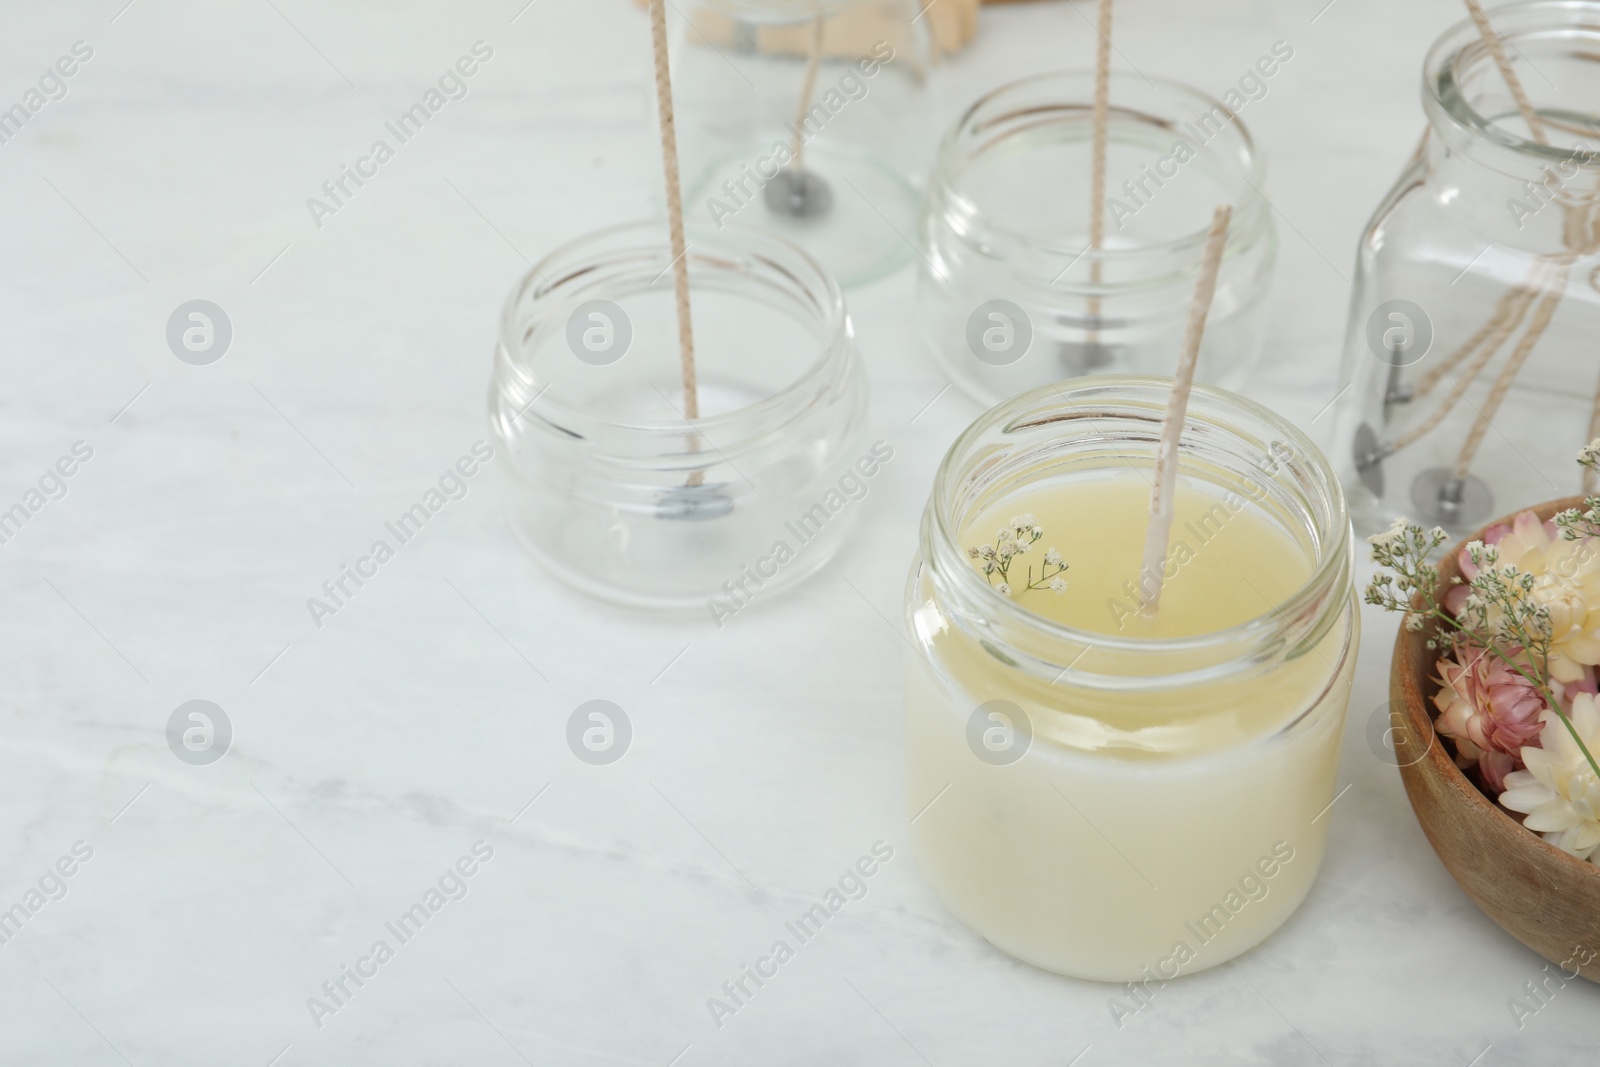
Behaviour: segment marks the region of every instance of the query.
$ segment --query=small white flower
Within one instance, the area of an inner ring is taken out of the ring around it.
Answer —
[[[1007,597],[1011,597],[1011,589],[1008,583],[1002,582],[995,587],[1000,593],[1000,594]]]
[[[1018,542],[1013,542],[1015,554],[1020,555],[1026,553],[1031,548],[1031,542],[1016,541]]]
[[[1588,466],[1600,463],[1600,437],[1584,447],[1577,455],[1577,461],[1582,465]]]
[[[1046,550],[1044,558],[1045,564],[1051,566],[1058,566],[1062,563],[1062,558],[1056,548],[1052,547]]]
[[[968,552],[969,558],[976,559],[980,557],[980,547],[969,547]]]
[[[1036,525],[1031,526],[1031,536],[1032,540],[1036,541],[1042,537],[1044,533],[1042,526]]]
[[[1508,809],[1526,814],[1524,825],[1558,847],[1582,859],[1600,863],[1600,783],[1565,724],[1552,711],[1546,710],[1542,716],[1544,724],[1540,737],[1540,747],[1526,746],[1520,752],[1528,769],[1507,774],[1500,802]],[[1593,752],[1600,747],[1600,706],[1592,694],[1580,693],[1574,697],[1569,718],[1573,727]]]
[[[1410,524],[1408,520],[1402,517],[1396,519],[1389,530],[1371,536],[1367,539],[1372,546],[1375,554],[1392,550],[1406,541],[1410,530]]]
[[[1066,590],[1067,586],[1065,581],[1058,577],[1052,580],[1049,584],[1049,589],[1054,593],[1058,595],[1063,594]]]
[[[988,544],[984,544],[977,549],[979,558],[990,560],[994,559],[997,555],[996,550],[993,545]]]
[[[1017,553],[1019,549],[1016,543],[1008,540],[1002,540],[997,553],[1000,560],[1004,561],[1008,560]]]
[[[1008,528],[1003,528],[997,532],[997,540],[1003,542],[1011,540],[1013,536],[1013,531]]]

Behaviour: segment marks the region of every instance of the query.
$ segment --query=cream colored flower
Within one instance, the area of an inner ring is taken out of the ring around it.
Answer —
[[[1561,849],[1589,862],[1600,863],[1600,782],[1566,725],[1551,711],[1544,712],[1540,747],[1524,747],[1520,753],[1527,769],[1505,775],[1506,790],[1499,799],[1503,806],[1526,815],[1524,825]],[[1568,718],[1591,752],[1600,751],[1600,705],[1593,694],[1581,693],[1574,697]]]
[[[1529,598],[1549,612],[1552,627],[1549,667],[1551,677],[1567,683],[1582,678],[1584,666],[1600,665],[1600,542],[1590,539],[1571,541],[1564,538],[1554,522],[1542,522],[1531,512],[1519,513],[1511,526],[1499,525],[1486,533],[1485,544],[1464,547],[1459,560],[1463,573],[1471,582],[1482,569],[1496,569],[1509,583],[1514,575],[1532,575],[1534,582]],[[1449,591],[1444,603],[1458,613],[1471,595],[1469,586],[1457,586]],[[1487,621],[1493,629],[1501,623],[1500,610],[1493,608]]]

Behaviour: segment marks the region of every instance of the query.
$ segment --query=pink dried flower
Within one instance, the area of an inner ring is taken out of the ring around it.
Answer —
[[[1506,790],[1506,775],[1525,768],[1525,763],[1520,755],[1514,756],[1495,751],[1480,751],[1477,767],[1486,787],[1497,796]],[[1458,741],[1458,747],[1471,743]]]
[[[1523,746],[1536,742],[1542,728],[1540,717],[1547,705],[1536,686],[1495,654],[1480,648],[1465,648],[1459,652],[1460,660],[1447,656],[1438,661],[1440,689],[1432,698],[1439,711],[1436,723],[1439,733],[1473,747],[1462,753],[1466,758],[1481,752],[1495,752],[1514,757]],[[1505,766],[1501,774],[1514,768]]]

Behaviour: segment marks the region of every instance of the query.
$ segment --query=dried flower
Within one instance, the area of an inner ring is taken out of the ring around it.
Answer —
[[[997,547],[986,544],[966,549],[969,558],[982,561],[982,572],[1003,596],[1013,596],[1009,571],[1016,558],[1027,554],[1044,535],[1044,530],[1030,513],[1012,517],[1009,525],[999,530],[996,536]],[[1031,564],[1018,595],[1040,588],[1048,588],[1059,595],[1065,591],[1066,583],[1058,577],[1069,568],[1057,550],[1052,546],[1045,552],[1039,575],[1035,578]]]
[[[1578,695],[1595,691],[1595,664],[1600,661],[1600,498],[1589,498],[1586,513],[1569,512],[1546,524],[1529,511],[1486,532],[1484,539],[1464,546],[1458,558],[1462,580],[1442,586],[1429,557],[1448,539],[1442,528],[1426,530],[1402,520],[1370,540],[1373,560],[1381,567],[1366,589],[1365,602],[1404,614],[1407,631],[1427,631],[1426,647],[1440,652],[1437,730],[1456,741],[1457,761],[1463,766],[1477,765],[1488,789],[1500,789],[1548,736],[1546,716],[1552,716],[1575,742],[1577,729],[1568,721],[1566,707]],[[1576,746],[1599,780],[1600,766],[1584,744]]]
[[[1600,470],[1600,438],[1597,438],[1584,447],[1577,455],[1577,462],[1582,466],[1592,469]]]
[[[1563,537],[1556,520],[1541,522],[1533,512],[1525,511],[1516,516],[1512,524],[1498,524],[1486,532],[1483,542],[1473,542],[1462,549],[1458,561],[1468,584],[1450,589],[1443,600],[1447,610],[1462,618],[1480,617],[1494,635],[1507,638],[1520,624],[1547,632],[1549,675],[1563,683],[1582,679],[1585,667],[1600,663],[1600,545],[1588,538],[1580,540]],[[1504,587],[1506,597],[1495,596],[1495,590],[1474,596],[1474,586]]]
[[[1540,691],[1528,678],[1485,649],[1468,647],[1438,661],[1440,690],[1431,698],[1439,711],[1435,725],[1440,733],[1472,748],[1462,754],[1470,758],[1476,751],[1495,751],[1510,756],[1538,738],[1543,727],[1541,717],[1547,706]]]
[[[1524,825],[1564,851],[1591,862],[1600,862],[1600,778],[1593,770],[1591,752],[1600,745],[1600,704],[1591,693],[1580,693],[1573,698],[1571,711],[1566,724],[1554,713],[1546,711],[1541,748],[1528,747],[1522,754],[1527,769],[1506,775],[1506,790],[1499,799],[1504,807],[1525,814]]]

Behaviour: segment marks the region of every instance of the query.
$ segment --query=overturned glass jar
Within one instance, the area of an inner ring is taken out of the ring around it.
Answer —
[[[1464,19],[1437,39],[1424,62],[1423,101],[1429,124],[1422,142],[1362,235],[1345,344],[1333,447],[1357,526],[1370,533],[1401,515],[1460,534],[1518,506],[1577,491],[1572,456],[1600,432],[1600,363],[1595,356],[1600,317],[1600,4],[1587,0],[1551,0],[1493,8],[1487,13],[1530,106],[1526,116],[1474,23]]]

